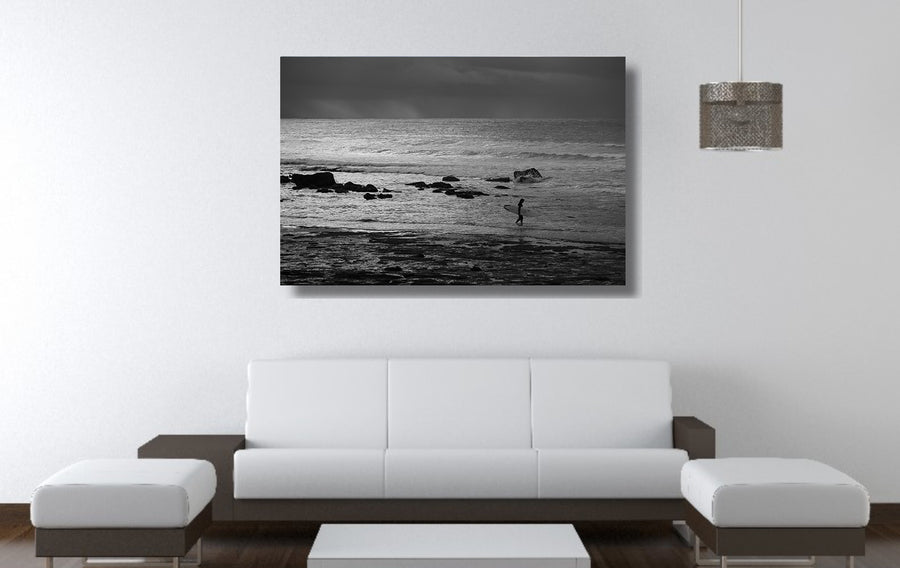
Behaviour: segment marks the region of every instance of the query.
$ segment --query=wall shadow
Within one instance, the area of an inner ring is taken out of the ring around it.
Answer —
[[[640,268],[641,241],[640,236],[641,128],[640,119],[641,79],[639,70],[628,66],[626,62],[626,286],[568,286],[564,285],[534,286],[454,286],[450,285],[432,286],[285,286],[295,298],[502,298],[635,298],[640,296]]]

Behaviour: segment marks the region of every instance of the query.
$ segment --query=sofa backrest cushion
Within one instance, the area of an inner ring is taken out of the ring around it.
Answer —
[[[388,414],[390,448],[471,449],[502,448],[531,448],[530,384],[529,359],[391,359],[389,363]]]
[[[246,442],[248,448],[387,448],[387,361],[383,359],[333,359],[327,360],[306,359],[298,360],[251,361],[248,369],[249,383],[247,402]]]
[[[651,361],[555,359],[532,359],[532,382],[533,430],[534,448],[671,448],[673,443],[670,375],[668,362]]]

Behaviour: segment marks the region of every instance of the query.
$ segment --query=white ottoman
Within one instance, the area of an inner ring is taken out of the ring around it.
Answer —
[[[47,557],[47,566],[52,567],[53,557],[171,557],[176,567],[211,523],[211,503],[216,487],[216,475],[212,464],[203,460],[180,459],[102,459],[79,462],[60,471],[43,482],[34,492],[31,505],[31,520],[36,529],[36,557]]]
[[[696,562],[701,565],[716,564],[726,567],[728,555],[793,556],[835,555],[846,556],[848,566],[853,566],[853,556],[865,553],[865,529],[869,519],[869,498],[865,488],[846,474],[819,462],[803,459],[757,458],[730,458],[726,459],[703,459],[690,461],[681,469],[681,492],[688,502],[687,523],[698,537],[695,541]],[[721,558],[718,562],[701,560],[698,553],[700,539]],[[814,563],[813,558],[790,563]]]

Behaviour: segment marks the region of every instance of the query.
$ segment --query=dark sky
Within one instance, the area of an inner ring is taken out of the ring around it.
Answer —
[[[625,119],[625,57],[575,57],[569,58],[493,57],[281,57],[281,118],[602,118]]]

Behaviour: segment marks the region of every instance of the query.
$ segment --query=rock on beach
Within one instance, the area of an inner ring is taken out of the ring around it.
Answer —
[[[321,172],[319,173],[309,174],[307,175],[295,173],[290,176],[290,180],[295,184],[295,188],[299,189],[306,188],[329,188],[335,184],[335,182],[333,174],[329,172]]]
[[[533,168],[529,168],[522,171],[514,171],[514,178],[517,183],[530,183],[540,181],[543,177],[537,169]]]

